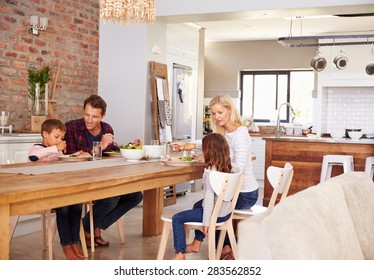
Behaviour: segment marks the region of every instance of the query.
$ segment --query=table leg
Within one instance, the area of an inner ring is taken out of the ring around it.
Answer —
[[[10,230],[9,226],[10,218],[10,210],[9,205],[4,204],[0,204],[0,226],[1,224],[0,228],[0,259],[5,260],[9,259],[10,257]]]
[[[144,191],[143,204],[143,235],[148,236],[152,236],[161,234],[162,230],[162,222],[160,218],[163,212],[164,200],[164,187],[160,188]]]

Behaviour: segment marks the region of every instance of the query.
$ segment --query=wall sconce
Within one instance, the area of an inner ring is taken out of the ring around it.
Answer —
[[[30,24],[28,27],[29,31],[34,35],[39,35],[39,30],[44,31],[47,29],[48,25],[48,18],[44,17],[41,17],[40,20],[40,26],[38,26],[38,16],[33,15],[33,16],[30,17]]]

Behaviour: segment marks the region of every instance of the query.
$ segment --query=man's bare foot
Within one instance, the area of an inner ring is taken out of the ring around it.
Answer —
[[[74,252],[78,258],[79,259],[84,259],[85,257],[78,245],[79,244],[73,244],[71,245]]]
[[[185,260],[185,254],[183,253],[179,253],[175,254],[175,256],[170,260]]]
[[[202,241],[199,241],[194,239],[192,243],[187,245],[186,248],[186,253],[198,253],[200,249]]]
[[[77,260],[78,258],[74,251],[72,247],[72,245],[68,245],[66,246],[62,246],[65,257],[68,260]]]

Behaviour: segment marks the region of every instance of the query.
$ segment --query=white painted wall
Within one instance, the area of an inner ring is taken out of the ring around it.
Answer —
[[[146,53],[147,39],[146,27],[128,26],[110,23],[100,24],[100,41],[99,64],[99,95],[103,97],[106,101],[108,106],[106,116],[104,120],[112,125],[115,133],[115,139],[117,143],[124,144],[136,138],[144,138],[146,95],[145,97],[147,83],[146,79],[147,67]]]

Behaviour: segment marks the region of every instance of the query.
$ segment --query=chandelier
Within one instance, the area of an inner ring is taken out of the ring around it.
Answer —
[[[121,22],[125,24],[129,23],[131,25],[137,21],[141,24],[146,24],[153,23],[155,19],[156,14],[155,5],[155,0],[100,0],[100,17],[104,22],[108,20],[119,23]]]

